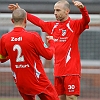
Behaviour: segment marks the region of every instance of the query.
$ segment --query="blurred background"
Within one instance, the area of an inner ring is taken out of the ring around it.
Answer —
[[[82,68],[81,87],[81,94],[79,98],[79,100],[100,100],[100,0],[80,0],[87,8],[88,9],[91,20],[89,26],[90,26],[89,30],[84,31],[80,37],[79,44],[81,59]],[[0,0],[0,36],[1,38],[2,34],[6,33],[12,30],[13,28],[13,26],[10,19],[11,19],[11,12],[8,8],[8,5],[12,3],[19,3],[20,6],[28,12],[33,14],[37,16],[46,21],[51,21],[55,20],[55,17],[53,13],[53,7],[56,1],[59,1],[57,0]],[[9,60],[3,64],[0,63],[0,100],[22,100],[13,81]],[[53,60],[49,61],[42,58],[41,58],[45,68],[45,70],[48,76],[52,83],[53,83]],[[69,4],[70,2],[71,8],[70,17],[74,19],[79,18],[81,18],[81,15],[79,9],[76,8],[73,4],[71,0],[68,0]],[[36,31],[41,35],[42,39],[46,42],[45,38],[46,34],[42,32],[40,28],[34,25],[32,25],[29,21],[27,26],[26,29],[26,30],[33,31],[35,30]],[[37,100],[39,99],[36,96]]]

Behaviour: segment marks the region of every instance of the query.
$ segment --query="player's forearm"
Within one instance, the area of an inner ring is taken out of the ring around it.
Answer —
[[[55,51],[54,42],[53,40],[49,40],[49,45],[51,45],[47,48],[46,49],[44,52],[44,58],[48,59],[46,60],[51,60]]]
[[[85,8],[80,8],[80,10],[82,14],[82,19],[84,23],[84,24],[88,24],[90,22],[90,18],[87,10],[85,6],[83,7]]]
[[[49,48],[52,49],[53,53],[55,52],[55,44],[54,40],[50,40],[48,41],[50,45]]]
[[[37,26],[41,27],[40,26],[42,25],[40,25],[40,21],[43,21],[41,19],[29,13],[27,13],[27,17],[28,21],[29,21]]]
[[[9,59],[0,59],[0,62],[3,63],[7,61]]]

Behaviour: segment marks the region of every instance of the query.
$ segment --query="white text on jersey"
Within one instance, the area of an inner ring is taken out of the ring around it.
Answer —
[[[24,65],[20,64],[21,65],[15,65],[16,68],[23,68],[30,67],[29,64]]]
[[[11,41],[22,41],[22,37],[14,38],[16,37],[11,37]]]

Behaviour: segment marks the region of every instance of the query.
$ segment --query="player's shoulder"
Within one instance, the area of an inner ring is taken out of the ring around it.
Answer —
[[[70,18],[69,21],[71,22],[75,22],[77,19]]]
[[[40,36],[38,32],[34,31],[25,31],[32,37],[39,37],[40,39]]]
[[[79,18],[73,19],[75,18],[70,18],[70,22],[75,22],[75,23],[81,20],[83,18]]]
[[[2,38],[6,38],[7,37],[9,32],[8,33],[4,33],[1,37]]]
[[[76,19],[70,18],[69,23],[73,25],[74,25],[78,24],[80,19]]]

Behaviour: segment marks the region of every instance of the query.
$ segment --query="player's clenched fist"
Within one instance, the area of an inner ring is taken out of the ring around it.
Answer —
[[[80,1],[76,1],[72,0],[72,1],[76,7],[80,8],[84,8],[84,6]]]
[[[20,6],[18,4],[18,3],[14,4],[9,4],[8,8],[13,11],[14,10],[18,9],[16,8],[20,8]]]
[[[53,36],[46,36],[47,42],[50,40],[53,40]]]

